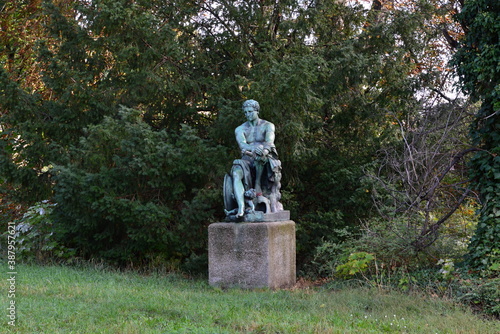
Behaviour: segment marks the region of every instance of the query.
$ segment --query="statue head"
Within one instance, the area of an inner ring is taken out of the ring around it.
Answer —
[[[245,108],[251,107],[252,108],[256,111],[259,112],[260,110],[260,106],[258,102],[254,100],[250,99],[251,100],[247,100],[243,103],[242,108],[245,112]]]

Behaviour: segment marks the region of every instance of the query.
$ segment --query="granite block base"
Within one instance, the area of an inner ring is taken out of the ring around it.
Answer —
[[[208,229],[209,247],[209,285],[218,287],[267,288],[275,289],[292,287],[296,281],[296,270],[295,223],[290,220],[287,221],[248,223],[215,223],[210,225]]]

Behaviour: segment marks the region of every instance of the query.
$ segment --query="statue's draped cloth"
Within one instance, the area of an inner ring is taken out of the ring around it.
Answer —
[[[271,193],[275,183],[280,181],[281,171],[281,162],[278,158],[277,152],[275,146],[266,146],[265,149],[268,149],[270,153],[267,155],[261,179],[262,192],[263,191],[265,195]],[[242,158],[233,161],[233,169],[238,166],[243,170],[243,182],[245,191],[254,188],[255,184],[256,172],[255,164],[263,162],[257,161],[255,157],[243,154]]]

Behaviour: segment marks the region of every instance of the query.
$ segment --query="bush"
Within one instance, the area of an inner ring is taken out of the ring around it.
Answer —
[[[365,252],[358,252],[354,253],[351,253],[348,258],[346,263],[340,264],[336,267],[336,270],[340,276],[349,276],[359,274],[363,274],[363,272],[367,270],[368,266],[371,262],[375,260],[375,258],[372,254]]]
[[[450,269],[456,263],[461,263],[463,255],[467,252],[467,241],[473,232],[474,223],[467,216],[455,216],[447,222],[435,242],[424,249],[420,249],[414,242],[419,238],[421,221],[415,216],[415,221],[409,222],[407,218],[395,217],[391,220],[372,219],[364,224],[359,234],[355,236],[352,232],[347,236],[346,231],[337,230],[337,239],[324,240],[322,244],[315,249],[314,265],[316,274],[322,277],[362,277],[370,282],[373,278],[377,280],[378,284],[399,285],[401,279],[401,285],[408,288],[412,283],[411,273],[427,269],[434,269],[440,258],[447,267],[441,269],[451,275]],[[356,270],[356,265],[361,265],[363,259],[367,259],[366,254],[373,255],[373,259],[364,263],[363,270]],[[354,269],[355,273],[348,273]],[[360,258],[354,258],[357,254]]]
[[[422,223],[417,215],[412,221],[408,221],[408,217],[396,217],[391,220],[374,219],[364,224],[360,238],[354,241],[352,247],[357,251],[366,251],[374,254],[381,268],[386,268],[392,270],[399,268],[403,268],[411,271],[434,267],[439,259],[449,259],[456,262],[462,261],[462,256],[467,252],[467,241],[473,232],[473,228],[467,228],[460,229],[456,225],[453,219],[447,222],[435,241],[422,250],[418,242],[421,235],[421,227]]]
[[[459,292],[458,300],[469,305],[473,308],[482,312],[500,319],[500,278],[471,278],[463,281],[458,290]]]
[[[205,251],[206,243],[206,226],[215,219],[217,209],[222,207],[220,192],[221,185],[214,181],[223,174],[220,167],[224,151],[197,137],[196,131],[184,125],[179,133],[168,133],[164,131],[156,131],[143,122],[138,111],[122,107],[115,118],[108,117],[101,123],[88,128],[78,147],[74,150],[75,162],[68,166],[56,166],[55,171],[56,178],[55,197],[58,204],[53,214],[61,223],[59,239],[69,246],[74,247],[85,257],[93,257],[107,260],[119,265],[130,264],[144,264],[160,257],[168,261],[177,261]]]
[[[373,214],[370,210],[372,205],[370,197],[360,180],[363,174],[359,161],[354,162],[341,154],[327,153],[321,151],[315,156],[310,156],[302,162],[307,167],[299,177],[303,188],[293,189],[297,206],[292,213],[297,220],[297,250],[299,262],[305,264],[304,269],[314,273],[318,264],[326,254],[318,255],[316,249],[321,248],[323,243],[328,243],[327,249],[334,245],[340,245],[359,230],[359,222]],[[324,249],[327,252],[333,251]]]
[[[377,220],[368,225],[366,223],[360,234],[356,237],[352,236],[343,242],[339,243],[324,242],[322,246],[316,247],[315,263],[320,266],[322,275],[332,277],[339,276],[338,267],[348,265],[352,259],[348,259],[354,254],[371,254],[375,258],[364,269],[368,275],[373,274],[373,275],[385,272],[386,275],[390,275],[402,269],[406,271],[424,266],[429,267],[430,261],[425,254],[420,254],[414,251],[411,246],[412,232],[411,228],[399,222],[386,222]],[[340,276],[344,276],[340,272]]]
[[[347,228],[342,229],[337,229],[334,234],[337,238],[324,239],[322,243],[314,249],[314,257],[308,269],[308,275],[314,278],[318,278],[331,277],[335,274],[337,266],[343,263],[345,259],[349,256],[353,250],[352,245],[352,241],[355,235]]]
[[[47,201],[42,201],[28,208],[23,217],[15,221],[15,225],[16,255],[23,260],[28,261],[46,262],[51,261],[60,261],[71,262],[75,254],[75,251],[66,247],[59,242],[54,234],[55,228],[55,224],[52,218],[51,214],[55,205]]]

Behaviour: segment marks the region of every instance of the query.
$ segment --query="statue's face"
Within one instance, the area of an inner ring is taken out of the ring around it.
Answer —
[[[258,117],[258,113],[253,107],[249,106],[247,108],[246,106],[243,110],[248,121],[252,121],[257,119]]]

